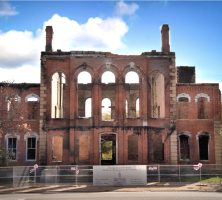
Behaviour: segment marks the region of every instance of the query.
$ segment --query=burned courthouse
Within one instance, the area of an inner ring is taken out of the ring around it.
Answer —
[[[222,137],[221,106],[221,95],[218,84],[206,83],[200,84],[195,82],[195,67],[183,66],[177,67],[175,63],[176,58],[175,53],[170,50],[168,25],[164,24],[161,30],[162,47],[160,51],[143,52],[139,55],[119,55],[108,52],[84,51],[72,51],[66,52],[59,50],[53,51],[53,29],[50,25],[46,27],[46,44],[45,51],[41,53],[41,84],[28,84],[24,87],[20,84],[14,84],[12,90],[17,92],[17,103],[28,109],[25,120],[30,128],[22,133],[16,132],[4,132],[1,138],[1,145],[7,152],[13,152],[13,156],[9,157],[8,164],[13,165],[31,165],[35,163],[42,165],[75,164],[82,165],[119,165],[142,164],[191,164],[201,162],[207,164],[222,164]],[[7,102],[3,105],[7,106]]]

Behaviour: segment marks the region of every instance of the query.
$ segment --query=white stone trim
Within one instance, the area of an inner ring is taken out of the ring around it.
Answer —
[[[192,137],[192,133],[187,131],[183,131],[178,134],[178,138],[183,135],[188,136],[190,139]]]
[[[196,95],[195,98],[195,102],[198,102],[198,99],[201,97],[207,98],[207,101],[210,102],[210,96],[208,94],[204,93],[200,93]]]
[[[177,95],[177,102],[179,102],[179,98],[183,97],[188,98],[188,102],[191,102],[191,98],[189,94],[185,93],[181,93]]]
[[[200,136],[204,135],[209,137],[209,140],[211,140],[211,134],[209,132],[201,131],[197,133],[196,136],[196,140],[198,141]]]
[[[16,134],[8,133],[5,135],[5,140],[6,142],[8,138],[17,138],[17,140],[20,140],[20,135]]]
[[[28,102],[28,99],[31,98],[37,98],[38,100],[37,101],[39,102],[40,97],[37,95],[33,93],[28,95],[25,97],[25,102]]]
[[[27,141],[27,138],[31,138],[35,137],[38,142],[39,139],[39,135],[37,133],[33,132],[27,132],[24,136],[24,141]]]

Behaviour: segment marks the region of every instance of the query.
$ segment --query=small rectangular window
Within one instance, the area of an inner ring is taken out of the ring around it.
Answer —
[[[32,137],[31,137],[27,139],[27,160],[36,160],[36,138]]]
[[[16,160],[17,158],[17,138],[8,138],[7,150],[8,152],[8,159],[11,160]]]

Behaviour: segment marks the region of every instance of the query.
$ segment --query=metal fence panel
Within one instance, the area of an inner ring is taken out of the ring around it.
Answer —
[[[88,185],[93,183],[93,165],[59,165],[57,166],[39,166],[36,168],[32,166],[22,166],[4,167],[0,167],[0,185],[10,185],[15,187],[28,186],[32,186],[38,184],[48,185],[55,184],[71,184],[75,185],[88,184]],[[147,165],[147,183],[158,182],[173,182],[192,183],[202,181],[209,178],[213,177],[217,177],[222,181],[222,165],[203,165],[200,167],[197,165]]]

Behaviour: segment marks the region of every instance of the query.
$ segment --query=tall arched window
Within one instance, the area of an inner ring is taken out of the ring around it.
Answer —
[[[197,100],[198,117],[198,119],[206,119],[208,118],[207,107],[207,98],[203,97],[199,97]]]
[[[112,119],[111,112],[111,100],[108,98],[104,98],[102,101],[102,120],[105,121],[110,121]]]
[[[26,96],[25,100],[27,104],[27,114],[28,119],[38,119],[39,115],[39,96],[35,94],[30,94]]]
[[[77,79],[77,99],[78,111],[78,117],[84,118],[87,117],[91,117],[92,113],[92,104],[91,106],[92,98],[91,100],[92,94],[92,87],[91,85],[92,81],[92,77],[90,73],[86,71],[83,71],[79,73]]]
[[[204,134],[199,135],[199,159],[202,160],[208,160],[209,158],[209,135],[206,133],[202,133]]]
[[[51,117],[54,118],[63,118],[64,106],[64,86],[66,81],[65,76],[64,74],[60,72],[57,72],[53,74],[51,84]]]
[[[26,142],[26,160],[29,161],[35,161],[37,157],[37,142],[39,137],[37,133],[32,132],[32,133],[29,132],[24,135],[24,139]]]
[[[85,117],[91,117],[92,115],[92,98],[87,98],[85,102]]]
[[[77,83],[80,84],[85,84],[92,83],[92,78],[90,73],[86,71],[83,71],[79,73],[77,79]]]
[[[20,136],[16,134],[6,134],[5,137],[6,144],[6,148],[8,159],[12,161],[16,161],[18,156],[18,142],[20,138]]]
[[[138,97],[136,100],[136,117],[139,117],[140,115],[140,102]]]
[[[115,77],[114,73],[110,71],[107,71],[103,73],[101,78],[101,82],[106,84],[111,83],[115,83]]]
[[[138,73],[134,71],[130,71],[126,73],[125,78],[125,91],[127,102],[127,117],[130,118],[134,118],[139,117],[139,98],[138,98],[140,91],[139,81],[140,79]]]
[[[126,99],[125,104],[125,112],[127,118],[128,116],[128,101]]]
[[[125,83],[131,84],[138,83],[139,83],[139,75],[134,71],[129,71],[125,76]]]
[[[190,151],[189,140],[189,136],[185,135],[180,135],[179,138],[180,155],[180,160],[189,160],[190,158]]]
[[[163,74],[156,72],[158,73],[154,73],[151,77],[151,108],[152,112],[151,114],[153,118],[164,118],[165,116],[165,87],[164,78]]]
[[[8,118],[14,120],[12,119],[17,119],[24,113],[21,113],[21,110],[22,108],[20,104],[21,100],[21,97],[16,94],[13,94],[7,97],[6,98],[7,102],[7,106]]]
[[[190,95],[185,93],[180,93],[182,94],[178,94],[177,97],[177,115],[178,119],[187,119],[189,117],[189,113],[190,103],[188,103],[192,100],[191,99]]]

